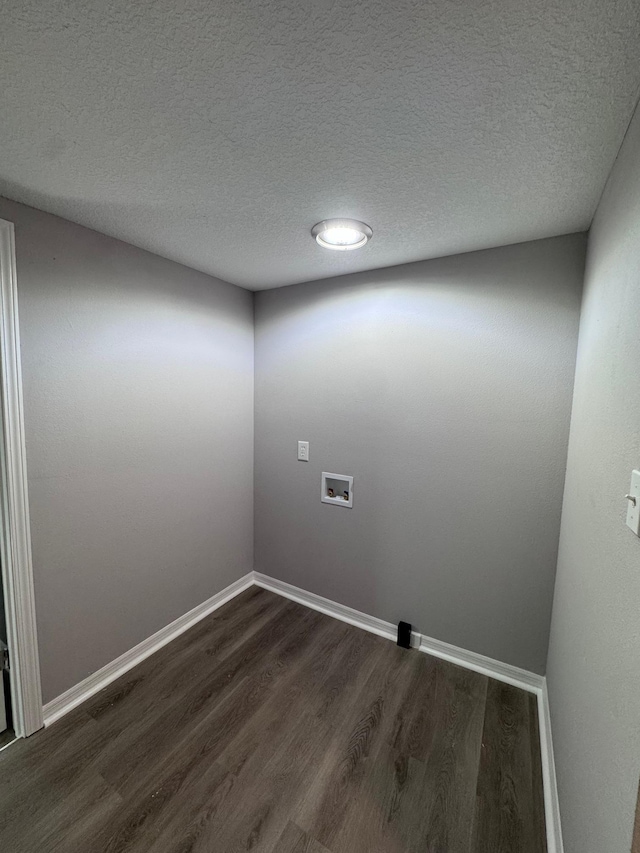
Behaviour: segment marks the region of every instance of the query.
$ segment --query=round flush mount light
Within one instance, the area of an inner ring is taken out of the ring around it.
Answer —
[[[347,219],[328,219],[320,222],[313,227],[311,235],[321,247],[334,250],[344,251],[358,249],[365,245],[372,236],[372,229],[364,223],[357,220]]]

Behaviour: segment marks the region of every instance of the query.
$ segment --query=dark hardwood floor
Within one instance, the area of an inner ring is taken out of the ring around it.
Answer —
[[[248,850],[275,853],[540,853],[546,852],[536,701],[530,694],[421,653],[399,649],[392,643],[255,587],[242,594],[51,727],[0,752],[0,850],[6,853],[231,853]]]
[[[13,729],[7,729],[0,733],[0,750],[12,742],[15,738],[15,734]]]

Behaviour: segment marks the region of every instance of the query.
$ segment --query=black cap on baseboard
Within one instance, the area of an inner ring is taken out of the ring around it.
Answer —
[[[411,635],[412,627],[410,623],[400,621],[398,625],[398,630],[397,645],[401,647],[409,649],[411,646]]]

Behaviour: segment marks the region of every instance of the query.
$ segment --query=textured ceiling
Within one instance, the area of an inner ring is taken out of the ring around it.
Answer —
[[[631,0],[261,0],[0,0],[0,194],[20,200],[254,290],[268,287],[579,230],[587,227],[633,110],[640,83],[640,2]],[[375,229],[371,244],[353,253],[331,253],[316,246],[308,232],[319,219],[352,215]]]

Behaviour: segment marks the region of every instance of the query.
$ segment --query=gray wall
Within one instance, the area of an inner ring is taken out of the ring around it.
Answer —
[[[629,853],[640,766],[640,542],[625,525],[626,500],[632,468],[640,468],[640,116],[636,114],[602,199],[590,233],[579,344],[557,578],[548,665],[550,699],[566,853]]]
[[[573,235],[258,293],[256,297],[256,437],[255,478],[256,569],[389,621],[407,620],[428,635],[540,673],[544,671],[557,551],[585,248],[585,235]],[[355,475],[353,510],[320,504],[320,471]],[[296,440],[310,440],[310,463],[296,461]]]
[[[15,222],[37,618],[45,702],[65,690],[252,569],[253,405],[253,307],[250,293],[89,230],[23,206],[0,199],[0,217]]]

